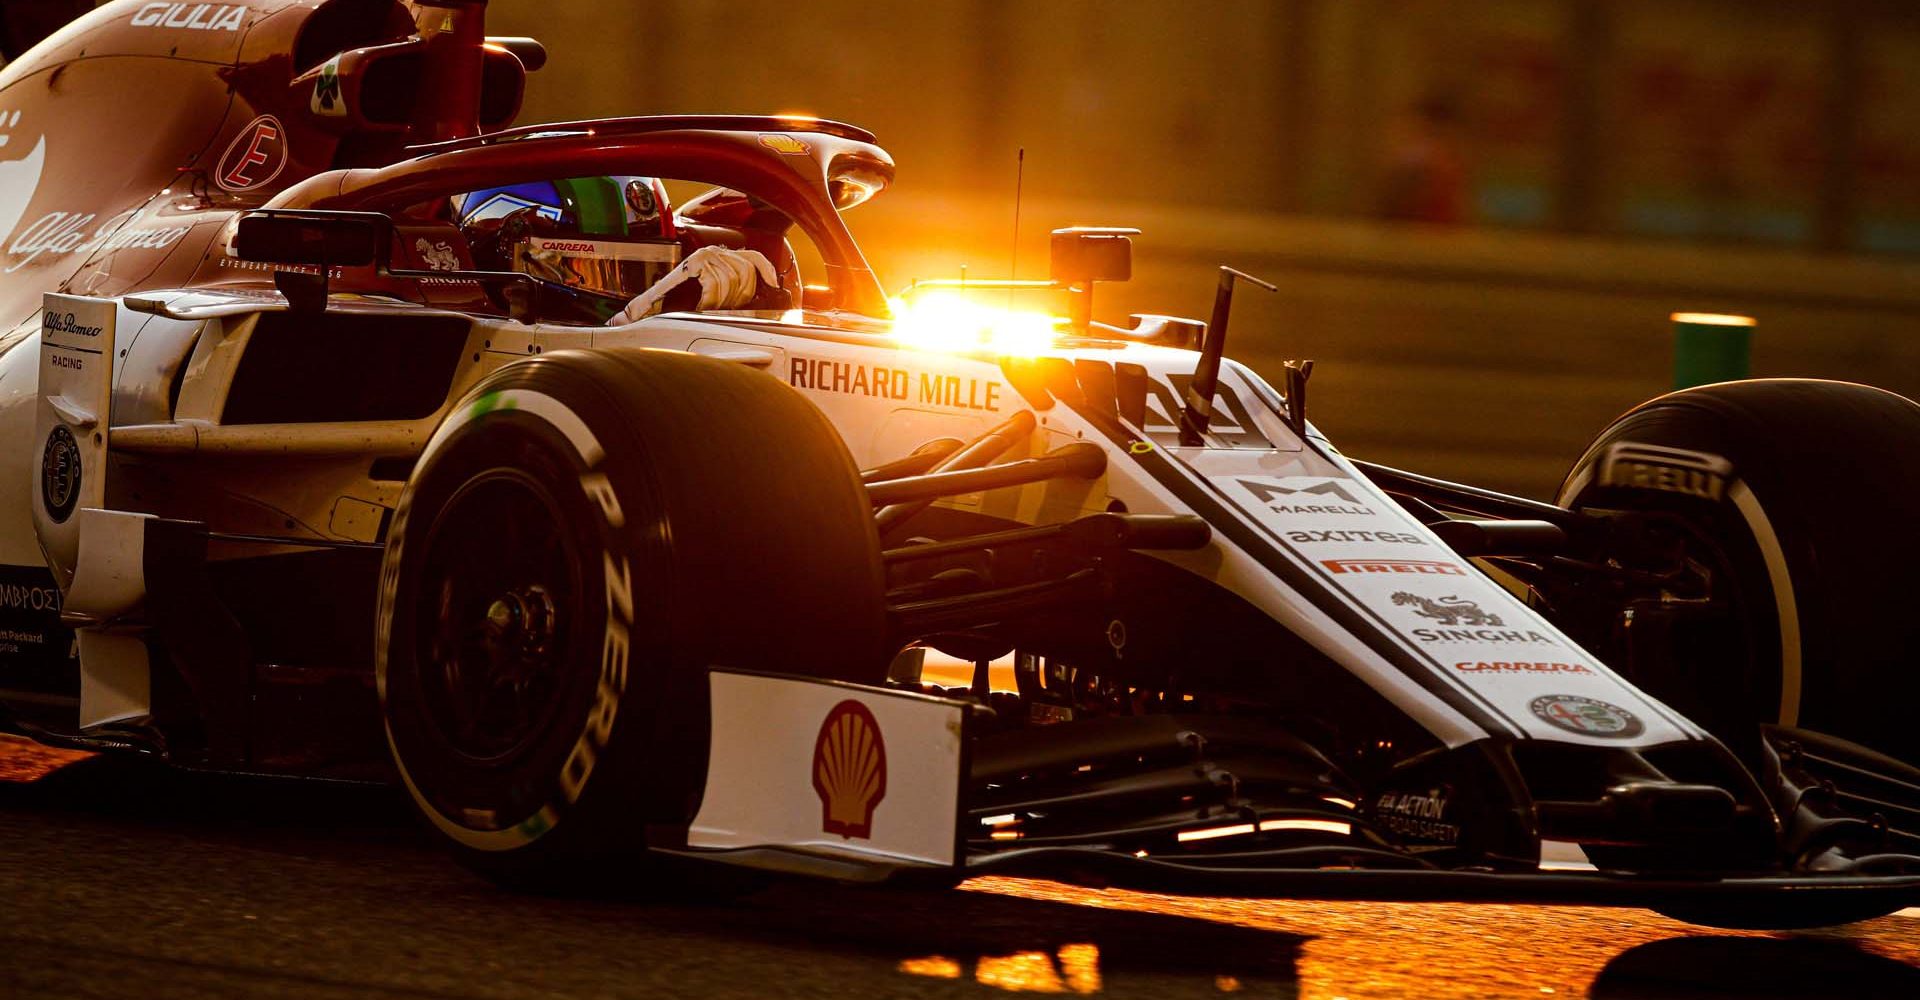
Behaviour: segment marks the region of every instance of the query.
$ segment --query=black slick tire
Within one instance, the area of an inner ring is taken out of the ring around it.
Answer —
[[[889,659],[878,543],[864,489],[841,438],[819,411],[776,379],[741,366],[671,351],[555,352],[502,369],[480,382],[451,413],[424,452],[394,516],[381,578],[376,671],[393,760],[416,804],[462,862],[503,883],[540,890],[659,883],[684,871],[647,853],[648,844],[672,846],[697,806],[707,755],[707,667],[727,666],[878,683]]]
[[[1604,431],[1571,470],[1558,499],[1576,509],[1667,512],[1690,528],[1703,563],[1716,575],[1715,596],[1733,610],[1726,628],[1705,630],[1657,673],[1627,664],[1633,681],[1710,729],[1738,753],[1751,756],[1760,724],[1795,726],[1838,736],[1908,762],[1920,760],[1920,728],[1911,723],[1920,631],[1906,574],[1920,559],[1920,404],[1890,392],[1851,383],[1798,379],[1729,382],[1674,392],[1629,411]]]

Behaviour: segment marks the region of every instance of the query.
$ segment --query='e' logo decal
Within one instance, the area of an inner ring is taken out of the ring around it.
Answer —
[[[234,138],[218,163],[215,178],[221,188],[236,193],[257,189],[273,181],[287,165],[288,153],[284,125],[274,116],[264,115],[254,120]]]

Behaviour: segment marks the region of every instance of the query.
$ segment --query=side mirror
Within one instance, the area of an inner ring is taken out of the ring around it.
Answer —
[[[1139,235],[1139,229],[1102,227],[1072,227],[1052,231],[1050,247],[1050,278],[1057,283],[1085,288],[1093,281],[1125,281],[1131,278],[1131,237]]]
[[[319,267],[364,267],[377,262],[391,237],[391,222],[386,216],[373,213],[321,212],[276,212],[271,210],[244,215],[239,219],[231,247],[235,256],[250,262],[295,264]]]
[[[522,64],[527,72],[534,72],[543,68],[548,62],[548,52],[544,44],[534,38],[521,36],[487,36],[485,42],[487,46],[504,50],[514,55]]]
[[[285,296],[293,312],[318,314],[326,308],[331,271],[335,268],[383,265],[392,239],[392,220],[383,214],[305,210],[262,210],[241,215],[229,248],[234,256],[249,262],[303,266],[314,269],[309,273],[277,267],[274,273],[275,287]]]
[[[842,154],[830,162],[827,173],[827,187],[835,208],[844,211],[862,204],[886,190],[894,178],[894,163],[863,155]]]
[[[1084,334],[1092,323],[1092,295],[1094,281],[1127,281],[1131,275],[1131,237],[1139,235],[1139,229],[1106,227],[1072,227],[1052,231],[1050,246],[1050,277],[1054,283],[1069,290],[1069,322],[1072,328]]]

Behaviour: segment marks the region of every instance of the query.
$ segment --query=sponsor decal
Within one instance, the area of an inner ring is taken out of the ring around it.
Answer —
[[[248,261],[224,257],[219,259],[217,266],[224,269],[265,272],[277,272],[282,271],[316,275],[322,273],[319,267],[311,265],[256,261]],[[345,272],[344,268],[330,266],[327,270],[330,279],[339,279],[344,277]]]
[[[43,504],[50,518],[56,523],[64,523],[71,515],[79,497],[82,474],[81,457],[77,442],[69,429],[64,425],[56,425],[49,435],[43,451],[40,480]]]
[[[1370,515],[1375,513],[1343,485],[1344,480],[1328,479],[1303,487],[1286,487],[1277,483],[1241,478],[1238,483],[1277,514],[1349,514]],[[1319,503],[1300,503],[1291,498],[1320,499]]]
[[[625,198],[628,205],[641,220],[656,220],[659,215],[659,205],[654,190],[649,184],[636,181],[627,183],[624,190]]]
[[[827,833],[849,838],[871,839],[874,810],[885,796],[887,780],[886,752],[880,729],[870,709],[858,700],[848,699],[837,703],[826,715],[816,739],[811,770],[813,787],[822,804],[822,829]]]
[[[1383,543],[1425,545],[1426,541],[1414,533],[1385,531],[1340,530],[1294,530],[1288,532],[1288,540],[1298,543],[1347,542],[1378,542]]]
[[[70,312],[62,314],[48,310],[43,313],[43,330],[53,332],[91,338],[100,336],[103,330],[101,326],[88,326],[78,322],[74,313]]]
[[[0,610],[20,610],[38,612],[57,612],[61,605],[61,593],[56,587],[0,582]]]
[[[882,398],[925,405],[973,410],[996,411],[1000,409],[1000,383],[996,380],[947,375],[856,363],[793,357],[790,364],[789,381],[794,387],[813,391]]]
[[[1443,625],[1500,626],[1504,624],[1500,617],[1483,611],[1475,602],[1450,595],[1432,599],[1404,591],[1397,591],[1390,597],[1394,605],[1411,608],[1419,616],[1434,620]]]
[[[1642,489],[1682,494],[1712,501],[1722,500],[1733,470],[1731,462],[1721,456],[1679,448],[1630,442],[1618,442],[1609,446],[1601,464],[1599,486]]]
[[[449,242],[434,243],[424,238],[417,238],[413,249],[428,269],[443,271],[456,271],[461,269],[461,262],[457,253]]]
[[[221,188],[236,193],[255,190],[273,181],[286,167],[289,152],[284,126],[273,115],[263,115],[253,120],[235,136],[217,164],[215,180]]]
[[[0,240],[10,237],[31,205],[42,176],[46,155],[46,141],[44,135],[35,138],[31,149],[18,159],[0,159]],[[17,133],[23,112],[0,110],[0,157],[19,154],[25,144]]]
[[[98,217],[95,213],[52,212],[24,228],[8,247],[9,255],[23,258],[5,269],[5,273],[12,273],[31,264],[43,255],[60,256],[126,249],[167,249],[177,243],[191,231],[191,225],[167,226],[138,226],[143,211],[135,209],[110,217],[96,228],[90,228]]]
[[[962,409],[995,411],[999,409],[999,382],[991,379],[965,378],[955,375],[942,375],[923,373],[918,378],[919,399],[928,404]]]
[[[1339,559],[1321,561],[1321,565],[1334,574],[1400,574],[1466,576],[1466,571],[1461,566],[1448,562],[1431,560]]]
[[[1379,824],[1402,836],[1450,844],[1459,842],[1459,826],[1444,820],[1452,792],[1451,788],[1433,788],[1423,792],[1383,792],[1375,803],[1374,812]]]
[[[1563,730],[1587,736],[1611,738],[1632,738],[1645,730],[1641,720],[1629,711],[1607,702],[1588,697],[1564,694],[1543,696],[1534,699],[1529,706],[1534,715]]]
[[[1454,664],[1455,669],[1465,672],[1518,673],[1552,673],[1593,674],[1593,670],[1585,665],[1576,663],[1511,661],[1462,661]]]
[[[130,21],[131,26],[187,30],[236,32],[243,26],[247,10],[245,5],[210,3],[166,2],[152,2],[144,5],[135,12]]]
[[[562,766],[559,779],[562,792],[569,806],[577,801],[597,762],[598,754],[606,748],[627,686],[630,639],[633,617],[633,589],[629,559],[610,550],[602,554],[607,620],[594,702],[583,729]],[[610,533],[625,525],[623,509],[608,477],[596,469],[580,477],[581,488],[599,509]]]
[[[339,73],[341,55],[336,55],[321,66],[310,103],[310,112],[316,115],[330,117],[345,117],[347,113],[342,94]]]
[[[805,155],[811,152],[811,146],[807,143],[786,134],[772,133],[759,135],[759,142],[767,148],[784,155]]]
[[[1259,429],[1250,411],[1233,386],[1223,380],[1216,385],[1213,413],[1207,435],[1216,445],[1234,449],[1269,450],[1276,446]],[[1179,419],[1191,391],[1191,374],[1156,374],[1148,380],[1149,396],[1146,411],[1146,421],[1142,428],[1154,440],[1167,447],[1180,446]]]
[[[9,658],[9,688],[32,691],[53,691],[65,687],[58,679],[71,677],[71,658],[75,648],[72,633],[58,625],[62,597],[48,570],[37,567],[0,566],[0,652]]]
[[[529,250],[561,254],[587,255],[612,260],[676,264],[680,258],[680,246],[673,241],[597,241],[532,237],[527,242]]]
[[[1530,629],[1474,628],[1415,628],[1409,633],[1418,641],[1433,643],[1468,642],[1509,643],[1532,643],[1558,646],[1558,642],[1546,634]]]

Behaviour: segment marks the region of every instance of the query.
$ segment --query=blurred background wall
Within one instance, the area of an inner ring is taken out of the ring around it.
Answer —
[[[917,277],[1006,274],[1012,249],[1016,149],[1026,149],[1019,273],[1044,275],[1046,230],[1071,223],[1140,226],[1134,281],[1103,297],[1103,319],[1147,310],[1205,317],[1214,265],[1228,262],[1282,284],[1279,295],[1241,294],[1229,350],[1269,372],[1289,356],[1317,359],[1314,419],[1350,454],[1546,496],[1590,436],[1620,411],[1669,388],[1671,311],[1725,310],[1757,316],[1753,373],[1853,379],[1920,395],[1920,4],[1863,0],[1232,0],[1179,4],[1138,0],[929,0],[921,3],[493,0],[491,30],[543,37],[556,59],[533,79],[524,120],[658,112],[802,112],[870,127],[901,164],[895,190],[849,217],[890,287]]]
[[[1286,358],[1316,358],[1314,418],[1347,452],[1423,471],[1548,496],[1589,437],[1617,413],[1669,388],[1671,311],[1728,311],[1755,315],[1754,374],[1851,378],[1920,396],[1920,5],[1908,0],[999,0],[726,0],[491,0],[490,30],[543,38],[555,58],[531,80],[523,121],[674,112],[803,112],[872,128],[901,165],[895,190],[849,216],[890,288],[920,277],[1006,274],[1013,254],[1015,150],[1026,149],[1019,274],[1044,276],[1046,230],[1071,223],[1139,226],[1134,281],[1102,294],[1100,318],[1121,322],[1130,310],[1206,316],[1215,264],[1230,263],[1280,283],[1279,295],[1240,294],[1229,351],[1270,373]]]
[[[869,124],[899,153],[919,189],[992,194],[1011,188],[1015,147],[1029,150],[1033,196],[1339,215],[1391,214],[1525,229],[1717,240],[1844,251],[1920,252],[1920,8],[1909,2],[1762,0],[1219,0],[1184,5],[1134,0],[935,0],[917,5],[821,0],[805,4],[759,0],[493,0],[492,25],[549,38],[559,58],[527,102],[529,116],[680,110],[797,110]],[[1425,169],[1430,181],[1456,182],[1460,199],[1407,197],[1408,174]]]

